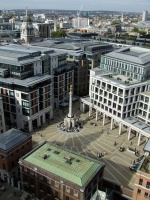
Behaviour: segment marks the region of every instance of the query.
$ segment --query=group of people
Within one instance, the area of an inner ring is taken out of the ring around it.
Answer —
[[[107,154],[104,152],[102,152],[98,153],[97,151],[97,157],[100,158],[105,155]]]

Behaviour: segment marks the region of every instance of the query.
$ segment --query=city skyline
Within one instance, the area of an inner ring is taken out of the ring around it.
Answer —
[[[132,0],[132,2],[129,0],[122,2],[119,0],[96,0],[92,1],[88,0],[77,0],[73,2],[69,3],[71,2],[68,0],[56,0],[58,1],[52,0],[28,0],[24,2],[25,1],[11,0],[7,0],[6,2],[2,0],[0,0],[1,5],[1,9],[23,9],[27,6],[30,9],[55,9],[74,10],[80,10],[80,9],[83,4],[82,10],[104,10],[117,11],[121,11],[125,12],[126,11],[141,12],[146,9],[149,8],[149,0],[142,0],[144,1],[136,0]]]

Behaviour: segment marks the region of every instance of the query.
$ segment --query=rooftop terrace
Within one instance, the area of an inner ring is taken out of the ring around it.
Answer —
[[[98,161],[88,158],[85,157],[68,150],[59,147],[47,142],[46,142],[22,158],[24,160],[37,167],[41,168],[46,171],[60,177],[81,187],[84,187],[85,185],[102,166],[102,164]]]
[[[118,84],[129,85],[127,86],[131,85],[142,82],[140,81],[139,81],[136,79],[131,78],[123,75],[117,74],[108,74],[110,75],[106,75],[102,76],[104,77],[115,82],[120,83]]]

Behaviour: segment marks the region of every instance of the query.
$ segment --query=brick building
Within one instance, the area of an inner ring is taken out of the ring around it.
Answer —
[[[139,166],[137,171],[136,176],[134,187],[133,193],[132,200],[143,200],[150,199],[150,166],[150,139],[149,139],[146,144],[144,148],[145,156],[141,157],[142,158],[139,163]]]
[[[28,134],[16,129],[10,129],[10,130],[0,135],[0,178],[5,181],[9,183],[12,181],[16,180],[20,175],[20,171],[18,163],[19,159],[30,151],[31,151],[32,147],[32,136],[29,136]]]
[[[102,184],[103,173],[105,165],[96,160],[82,156],[73,152],[57,146],[48,142],[44,142],[39,146],[23,157],[19,160],[21,176],[22,186],[23,190],[30,193],[33,196],[39,199],[50,200],[56,199],[63,200],[90,200],[93,195],[98,188],[101,188]]]

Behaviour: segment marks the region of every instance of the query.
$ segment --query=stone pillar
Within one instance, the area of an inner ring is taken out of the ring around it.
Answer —
[[[138,144],[139,147],[140,145],[141,137],[141,133],[139,133]]]
[[[53,119],[53,110],[52,107],[49,113],[50,117],[50,119]]]
[[[11,186],[14,187],[14,178],[11,178]]]
[[[22,182],[18,181],[18,190],[21,190],[21,183]]]
[[[128,142],[130,140],[131,132],[131,127],[129,127],[128,138]]]
[[[32,132],[33,128],[31,119],[30,121],[28,121],[29,132]]]
[[[70,86],[70,90],[69,97],[70,95],[69,100],[69,110],[68,117],[71,118],[73,117],[72,106],[72,97],[73,95],[72,90],[72,86]]]
[[[103,127],[105,124],[105,114],[103,114]]]
[[[39,115],[37,118],[37,126],[40,127],[41,125],[41,119]]]
[[[89,118],[91,116],[92,112],[92,108],[93,107],[89,106]]]
[[[114,122],[113,124],[114,120],[115,119],[111,118],[111,124],[110,129],[113,130],[113,128]]]
[[[98,121],[98,110],[96,110],[96,121]]]
[[[122,123],[120,121],[119,128],[119,135],[121,135],[122,129]]]
[[[43,115],[43,124],[46,122],[45,117],[45,112]]]
[[[82,112],[85,113],[85,103],[82,103]]]
[[[7,183],[10,184],[10,180],[8,176],[7,179]]]

